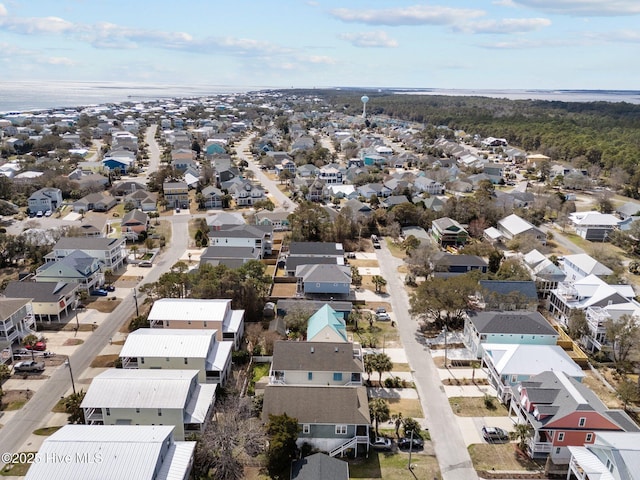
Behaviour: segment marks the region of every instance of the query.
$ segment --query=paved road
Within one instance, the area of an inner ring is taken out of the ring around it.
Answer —
[[[68,366],[61,365],[52,374],[45,387],[39,389],[27,403],[0,429],[0,453],[8,452],[13,453],[18,452],[31,433],[42,424],[43,420],[61,397],[70,394],[71,384]],[[75,380],[80,378],[92,361],[103,349],[125,321],[136,311],[132,290],[114,310],[98,329],[80,346],[69,359]],[[187,248],[189,243],[188,230],[189,215],[175,215],[162,218],[172,223],[172,239],[145,278],[145,283],[154,282],[177,262]],[[138,302],[142,302],[145,298],[138,295]],[[77,391],[82,387],[76,385]]]
[[[434,446],[443,480],[473,480],[478,479],[456,420],[439,378],[437,370],[426,345],[417,334],[417,323],[409,313],[409,301],[403,280],[403,275],[399,274],[397,269],[403,262],[392,256],[385,243],[381,241],[381,249],[376,251],[382,275],[387,281],[387,292],[394,292],[389,298],[395,314],[401,340],[414,375],[415,382]]]
[[[293,211],[297,206],[297,204],[287,197],[278,187],[277,182],[267,177],[254,160],[252,154],[248,154],[249,148],[254,135],[253,134],[244,138],[236,144],[236,154],[239,159],[247,161],[249,170],[255,174],[255,178],[269,191],[269,195],[281,206],[290,211]]]
[[[143,176],[145,181],[146,181],[149,174],[158,170],[160,165],[160,156],[161,154],[160,149],[155,139],[155,134],[159,125],[153,124],[148,127],[145,134],[145,141],[149,146],[147,151],[149,158],[149,164],[146,168],[144,173],[140,175]]]

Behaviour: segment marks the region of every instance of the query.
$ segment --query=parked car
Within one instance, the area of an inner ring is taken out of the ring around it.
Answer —
[[[391,319],[388,313],[380,313],[376,315],[376,319],[379,321],[390,321]]]
[[[36,217],[41,217],[43,216],[43,212],[42,211],[38,211],[36,215]]]
[[[175,211],[175,213],[180,213],[180,208],[176,208]]]
[[[113,292],[115,291],[115,287],[112,285],[108,285],[104,287],[105,290],[109,292]]]
[[[354,252],[348,252],[347,254],[347,258],[350,259],[355,259],[356,257],[356,253]]]
[[[138,266],[141,267],[145,268],[149,268],[153,266],[152,262],[148,261],[142,261],[138,263]]]
[[[387,313],[386,309],[383,307],[378,307],[375,311],[376,315],[377,314]]]
[[[17,372],[43,372],[45,367],[44,363],[38,362],[31,360],[27,361],[22,361],[15,364],[14,369]]]
[[[492,427],[482,426],[482,432],[483,438],[489,443],[494,443],[505,442],[509,440],[509,433],[505,430],[501,428],[496,427]]]
[[[422,438],[413,436],[415,438],[405,437],[398,439],[398,447],[401,449],[412,449],[416,450],[424,448],[424,442]]]
[[[90,291],[90,295],[93,296],[106,296],[108,295],[108,291],[104,289],[97,289]]]
[[[25,349],[29,350],[40,351],[45,351],[46,349],[46,343],[43,341],[39,341],[32,345],[25,345]]]
[[[391,439],[384,437],[376,437],[373,442],[370,443],[371,447],[374,449],[382,451],[390,451],[392,447],[392,444]]]
[[[47,210],[44,215],[46,217],[50,217],[52,215],[52,211],[51,210]]]
[[[13,351],[13,354],[14,358],[21,358],[25,356],[31,356],[31,352],[28,350],[24,348],[20,348]]]

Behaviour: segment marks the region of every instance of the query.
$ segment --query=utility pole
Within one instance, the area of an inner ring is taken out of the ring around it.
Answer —
[[[73,394],[75,395],[76,393],[75,385],[73,376],[72,369],[69,356],[68,355],[65,364],[69,369],[70,376],[71,380]]]
[[[447,327],[446,324],[443,328],[444,340],[445,351],[444,360],[444,367],[447,368],[448,359],[447,356],[447,351],[448,347],[447,342]]]
[[[133,298],[135,303],[136,313],[136,317],[139,317],[139,310],[137,298],[137,292],[135,288],[133,288]]]

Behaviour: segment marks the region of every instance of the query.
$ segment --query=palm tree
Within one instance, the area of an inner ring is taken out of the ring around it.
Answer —
[[[382,293],[382,287],[384,287],[387,283],[387,282],[382,276],[378,275],[374,275],[372,278],[372,282],[374,283],[375,287],[375,293]]]
[[[21,341],[22,345],[29,349],[31,352],[32,356],[32,360],[35,360],[34,350],[33,348],[35,345],[39,340],[37,336],[33,334],[29,334],[24,337],[23,337]]]
[[[105,282],[106,280],[107,284],[111,284],[113,279],[113,271],[110,269],[106,269],[104,272]]]
[[[384,422],[389,420],[390,416],[389,404],[385,399],[381,398],[375,398],[369,401],[369,410],[371,416],[375,422],[375,432],[376,436],[379,436],[378,427],[380,421]]]
[[[377,353],[372,355],[373,357],[373,367],[375,371],[379,373],[379,380],[380,386],[382,386],[381,377],[383,372],[390,372],[393,368],[393,363],[388,355],[384,353]]]
[[[370,382],[370,378],[371,374],[374,370],[374,355],[365,355],[364,358],[364,370],[368,375],[368,380],[366,381]]]
[[[533,429],[531,425],[527,423],[519,423],[514,426],[514,430],[510,434],[511,439],[518,440],[518,448],[524,452],[527,446],[528,441],[533,435]]]

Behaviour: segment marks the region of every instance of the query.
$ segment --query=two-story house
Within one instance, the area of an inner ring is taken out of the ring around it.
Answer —
[[[593,443],[598,432],[639,432],[640,430],[630,417],[622,410],[609,409],[590,389],[562,372],[554,370],[541,373],[522,383],[513,392],[509,413],[515,416],[518,423],[527,423],[532,427],[533,435],[527,446],[529,455],[533,458],[549,457],[554,464],[568,464],[571,455],[568,447],[589,445]]]
[[[295,275],[298,280],[298,284],[297,291],[306,295],[313,294],[326,294],[348,296],[350,292],[351,278],[351,271],[348,266],[329,264],[308,264],[304,265],[299,265],[296,269]]]
[[[344,317],[328,304],[324,304],[311,316],[307,322],[307,334],[306,338],[308,342],[346,342],[350,341],[347,332]]]
[[[515,311],[504,312],[500,311],[471,312],[465,320],[464,329],[464,343],[479,360],[484,354],[484,344],[519,344],[556,345],[558,338],[558,333],[546,319],[539,312]]]
[[[447,252],[438,252],[432,256],[432,263],[433,275],[437,277],[449,277],[464,274],[477,269],[480,273],[486,273],[488,269],[488,264],[483,258],[475,255],[454,255]]]
[[[243,180],[234,184],[229,188],[229,192],[233,198],[237,206],[251,206],[260,201],[266,199],[265,191],[261,185],[253,183],[247,180]]]
[[[512,396],[512,389],[517,387],[521,382],[526,381],[534,376],[549,370],[556,370],[565,373],[580,383],[585,375],[580,366],[574,362],[568,354],[558,345],[512,344],[484,344],[483,364],[486,368],[489,382],[496,390],[497,396],[504,404],[508,405]]]
[[[541,299],[545,299],[549,297],[551,291],[557,287],[559,283],[565,280],[566,275],[561,268],[535,249],[523,256],[523,264],[530,274],[535,283],[538,294]]]
[[[146,212],[136,209],[132,209],[123,216],[121,223],[121,230],[123,234],[130,234],[135,235],[136,240],[139,235],[147,232],[149,221],[149,217]]]
[[[7,299],[31,299],[32,310],[36,321],[47,322],[55,321],[59,322],[72,311],[77,301],[77,293],[80,286],[76,283],[66,283],[61,281],[53,282],[14,281],[8,283],[3,293]]]
[[[231,299],[185,299],[163,298],[155,301],[149,313],[148,318],[151,328],[180,329],[202,329],[215,330],[217,341],[233,341],[236,350],[239,346],[244,332],[244,310],[231,310]]]
[[[633,299],[628,302],[608,304],[604,306],[590,306],[585,311],[585,315],[590,332],[581,339],[586,349],[593,353],[611,345],[611,341],[606,336],[607,325],[609,321],[617,321],[624,315],[635,318],[637,322],[640,322],[640,303]]]
[[[61,189],[57,188],[46,187],[38,190],[29,196],[28,202],[29,212],[42,212],[43,214],[47,211],[53,211],[62,206],[63,199]]]
[[[69,254],[56,260],[48,261],[36,270],[35,278],[35,282],[62,283],[76,284],[83,290],[89,291],[98,287],[104,283],[104,276],[101,262],[96,258],[81,250],[72,250]]]
[[[343,174],[339,167],[335,164],[325,165],[326,166],[321,167],[318,173],[318,178],[322,181],[327,185],[335,185],[343,183]]]
[[[589,255],[584,253],[579,254],[565,255],[560,263],[562,269],[566,276],[565,280],[569,282],[580,280],[590,275],[594,275],[601,278],[614,274],[613,271]]]
[[[201,193],[203,197],[204,201],[204,208],[206,209],[223,208],[223,202],[224,194],[221,190],[214,186],[210,185],[202,189]]]
[[[186,182],[165,182],[163,185],[163,194],[169,208],[182,208],[184,209],[189,208],[189,188]]]
[[[497,225],[497,229],[506,240],[510,240],[530,236],[544,243],[546,242],[546,235],[542,230],[515,214],[512,214],[498,221]]]
[[[54,246],[52,252],[45,256],[45,262],[57,261],[65,257],[75,250],[80,250],[89,256],[99,261],[103,270],[109,269],[114,271],[123,266],[126,257],[125,242],[124,238],[81,237],[62,237]]]
[[[224,386],[231,371],[231,354],[233,347],[233,341],[216,341],[216,330],[204,329],[175,329],[141,328],[129,334],[119,354],[123,368],[154,369],[194,369],[198,370],[198,383],[214,383]]]
[[[619,218],[611,214],[607,214],[594,211],[588,212],[575,212],[570,214],[569,218],[573,225],[577,235],[587,240],[604,242],[609,240],[609,234],[614,230],[618,228],[620,222]]]
[[[315,386],[361,386],[364,370],[361,350],[359,345],[348,342],[308,342],[279,341],[274,344],[273,360],[270,371],[270,384],[284,385]]]
[[[259,258],[264,258],[272,253],[272,238],[273,228],[269,225],[246,225],[225,224],[221,225],[212,225],[208,233],[209,241],[209,246],[242,247],[248,247],[255,248],[259,253]]]
[[[38,452],[38,457],[44,461],[32,463],[24,480],[66,480],[70,478],[80,478],[87,479],[108,478],[112,480],[130,480],[135,469],[135,479],[160,479],[187,480],[191,477],[196,441],[176,441],[174,437],[174,427],[157,425],[153,426],[139,425],[70,425],[64,426],[50,436],[46,437]],[[66,458],[72,458],[74,462],[67,462]]]
[[[30,298],[0,298],[0,350],[9,346],[14,342],[19,341],[27,335],[35,333],[36,329],[35,320]]]
[[[81,404],[87,425],[171,425],[175,427],[174,434],[177,439],[184,440],[187,435],[202,433],[211,416],[215,400],[216,384],[204,384],[198,383],[198,370],[144,369],[118,369],[112,368],[105,371],[95,377],[92,381]]]
[[[448,217],[443,217],[438,219],[433,220],[432,224],[431,233],[432,237],[436,243],[442,247],[455,246],[459,246],[463,245],[467,242],[469,235],[467,231],[455,220]]]

